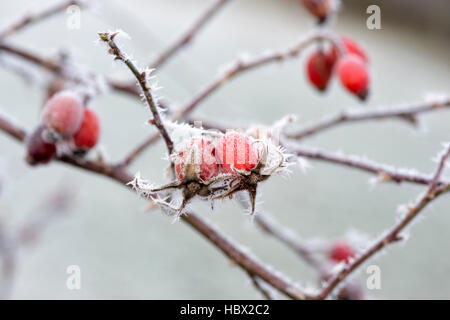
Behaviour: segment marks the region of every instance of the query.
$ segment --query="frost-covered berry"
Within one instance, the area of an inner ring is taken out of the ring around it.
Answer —
[[[227,172],[237,176],[239,171],[244,173],[248,173],[257,166],[259,159],[258,151],[248,136],[244,134],[236,132],[229,132],[222,136],[216,145],[216,155],[219,162]]]
[[[48,129],[64,138],[69,137],[76,133],[80,126],[83,118],[83,106],[79,97],[70,91],[64,91],[54,94],[46,103],[42,115],[42,123],[46,129]]]
[[[193,137],[187,144],[183,151],[177,154],[175,160],[175,169],[177,177],[180,181],[200,179],[205,182],[216,176],[219,172],[219,165],[215,156],[215,148],[212,142],[205,137]]]
[[[332,261],[337,262],[347,262],[356,255],[352,247],[346,242],[341,240],[342,241],[335,241],[332,245],[329,253],[329,257]]]
[[[340,79],[342,85],[349,91],[357,96],[362,100],[364,100],[367,98],[369,90],[369,74],[367,68],[367,66],[360,57],[354,54],[348,54],[338,60],[337,67],[337,72]]]
[[[80,127],[73,137],[75,145],[80,148],[86,149],[90,149],[94,147],[97,143],[100,135],[100,124],[99,119],[96,113],[92,109],[84,108],[84,114],[83,119]]]
[[[366,63],[370,62],[369,61],[368,55],[364,49],[354,40],[350,38],[346,37],[341,37],[340,40],[342,45],[343,45],[347,52],[347,54],[353,54],[358,56]],[[332,51],[332,55],[337,59],[339,56],[338,51],[336,47],[333,47]]]
[[[43,164],[47,163],[55,157],[57,153],[56,145],[48,142],[43,139],[43,133],[44,129],[42,126],[38,126],[30,135],[27,139],[26,146],[27,149],[26,160],[30,165]]]
[[[304,5],[310,13],[314,15],[318,20],[320,24],[325,22],[330,15],[335,11],[337,4],[337,0],[300,0],[300,3]]]
[[[315,52],[308,58],[307,63],[307,75],[310,82],[314,87],[321,91],[326,90],[327,86],[332,75],[334,63],[334,59],[332,55],[321,50]]]

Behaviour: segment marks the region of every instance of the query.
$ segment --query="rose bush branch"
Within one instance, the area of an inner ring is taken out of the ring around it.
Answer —
[[[52,58],[43,57],[38,54],[27,49],[21,48],[10,43],[0,42],[0,51],[3,51],[15,56],[23,59],[33,64],[50,72],[56,76],[68,81],[76,83],[82,83],[84,79],[81,79],[75,75],[65,72],[65,67],[61,62],[56,59]],[[104,77],[106,83],[113,91],[124,93],[138,99],[141,95],[135,83],[130,84],[128,83],[125,84],[121,82]],[[88,72],[89,76],[92,77],[98,76],[92,72]]]
[[[239,59],[234,62],[214,80],[206,86],[179,110],[175,118],[177,120],[182,119],[207,98],[233,78],[245,72],[271,63],[283,61],[289,58],[293,58],[298,57],[301,52],[310,44],[319,41],[328,41],[340,49],[341,46],[340,41],[338,41],[336,36],[330,32],[316,31],[299,41],[294,45],[288,48],[277,51],[254,58],[246,59]]]
[[[432,180],[432,176],[420,173],[415,170],[397,169],[388,165],[379,163],[356,156],[345,155],[341,153],[331,153],[290,143],[285,143],[284,146],[291,152],[301,157],[317,160],[333,164],[336,164],[374,174],[379,178],[380,182],[390,181],[395,183],[408,182],[417,184],[428,185]],[[439,180],[437,184],[442,185],[449,183],[444,180]]]
[[[335,115],[325,117],[324,119],[300,129],[290,133],[286,133],[286,136],[291,139],[296,139],[298,140],[315,134],[339,125],[354,122],[358,122],[372,120],[399,119],[404,120],[414,125],[417,124],[417,116],[424,113],[441,110],[450,107],[450,97],[444,97],[425,102],[411,104],[406,106],[389,108],[383,108],[368,110],[357,109],[344,111]]]
[[[288,280],[277,271],[270,269],[262,263],[244,251],[237,245],[232,242],[218,230],[203,219],[194,213],[190,212],[186,215],[181,216],[181,219],[202,235],[225,254],[230,259],[247,272],[263,280],[283,294],[293,299],[303,299],[308,298],[295,284]],[[66,155],[63,155],[56,160],[87,171],[108,177],[124,186],[131,188],[128,184],[133,178],[131,174],[127,172],[125,168],[78,158]],[[26,132],[18,126],[8,120],[8,118],[0,114],[0,129],[8,134],[19,142],[23,142],[26,137]]]
[[[408,206],[408,211],[405,215],[396,225],[358,257],[353,261],[343,267],[343,269],[333,276],[323,288],[319,294],[314,299],[326,299],[340,283],[350,274],[370,258],[390,244],[402,240],[401,233],[420,212],[439,196],[449,191],[450,189],[450,183],[444,184],[439,183],[443,171],[450,154],[450,144],[447,144],[440,158],[438,167],[428,186],[427,190],[421,195],[415,204]]]
[[[0,40],[1,40],[22,29],[32,24],[43,20],[64,11],[68,7],[72,5],[77,5],[81,7],[85,2],[78,0],[70,0],[68,1],[61,1],[53,5],[46,8],[39,12],[35,13],[28,13],[19,18],[18,20],[7,26],[2,30],[0,32]]]
[[[147,80],[147,76],[146,72],[140,72],[131,60],[127,56],[126,54],[122,52],[115,42],[114,39],[117,33],[110,34],[108,33],[99,33],[100,39],[106,43],[111,49],[110,53],[114,55],[116,59],[122,61],[134,75],[142,91],[149,108],[153,116],[152,123],[156,126],[165,142],[169,156],[173,151],[173,143],[163,123],[163,121],[159,113],[159,108],[157,102],[154,97],[152,91],[153,91],[150,85]]]

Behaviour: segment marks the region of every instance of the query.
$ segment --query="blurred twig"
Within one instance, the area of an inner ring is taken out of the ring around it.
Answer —
[[[245,72],[270,63],[282,61],[288,58],[295,58],[311,43],[321,40],[329,41],[339,47],[341,46],[335,35],[328,32],[316,31],[301,40],[289,48],[265,54],[259,57],[247,59],[239,59],[234,62],[223,72],[215,79],[198,93],[187,103],[181,108],[175,116],[175,120],[183,119],[188,114],[199,104],[234,77]]]
[[[377,175],[380,181],[390,181],[398,183],[404,182],[408,182],[425,185],[429,184],[433,180],[431,176],[420,173],[414,170],[398,169],[388,165],[377,163],[373,161],[362,158],[358,156],[345,155],[341,153],[331,153],[298,145],[288,144],[283,144],[290,152],[294,153],[298,156],[330,163],[342,165],[347,167],[364,171]],[[438,181],[439,185],[448,183],[445,181]]]
[[[11,24],[7,26],[2,30],[0,32],[0,40],[18,31],[23,29],[28,26],[34,23],[41,21],[45,19],[61,12],[71,5],[75,5],[82,6],[83,2],[78,0],[71,0],[67,1],[61,1],[39,12],[35,13],[28,13],[19,18],[18,20]]]
[[[400,107],[373,109],[375,110],[363,110],[357,109],[344,111],[338,114],[331,116],[329,116],[317,122],[291,133],[285,135],[289,138],[298,140],[336,126],[341,124],[371,120],[400,119],[412,124],[413,125],[417,125],[417,116],[420,114],[438,110],[450,107],[450,97],[441,98],[426,102],[418,103]]]
[[[155,68],[159,67],[182,48],[189,43],[208,21],[215,16],[215,15],[229,0],[215,0],[203,13],[195,20],[193,24],[186,29],[181,35],[162,52],[149,64],[150,68]]]
[[[390,244],[398,241],[402,239],[400,234],[421,211],[431,202],[441,195],[450,190],[450,184],[440,184],[439,181],[447,161],[450,155],[450,144],[447,144],[440,158],[438,167],[430,182],[426,191],[419,198],[414,205],[408,206],[408,213],[388,232],[378,240],[362,254],[349,264],[345,265],[343,269],[331,278],[321,291],[314,299],[325,299],[345,278],[362,264],[378,252]]]

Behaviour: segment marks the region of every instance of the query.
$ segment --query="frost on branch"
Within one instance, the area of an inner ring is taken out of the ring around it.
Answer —
[[[274,144],[273,136],[258,134],[258,139],[253,136],[235,131],[230,131],[225,134],[212,130],[206,130],[183,124],[166,122],[166,124],[174,143],[174,151],[169,158],[174,167],[177,179],[165,185],[158,187],[152,185],[138,176],[130,183],[140,194],[151,199],[177,215],[183,214],[187,204],[194,198],[198,198],[212,202],[217,199],[232,198],[234,194],[243,191],[248,191],[251,215],[255,210],[257,185],[266,180],[273,174],[287,174],[289,164],[288,160],[289,156],[281,146]],[[259,130],[259,133],[268,131]]]

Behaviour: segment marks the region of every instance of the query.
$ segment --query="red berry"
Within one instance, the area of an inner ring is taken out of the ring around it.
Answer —
[[[351,92],[356,95],[362,100],[366,99],[368,94],[369,76],[366,64],[362,60],[361,58],[353,54],[348,54],[338,60],[337,69],[338,74],[340,79],[343,86]]]
[[[347,54],[354,54],[360,57],[365,63],[369,63],[369,59],[368,56],[366,52],[357,42],[350,38],[346,37],[341,37],[340,39],[341,43],[347,51]],[[336,59],[340,56],[336,47],[332,47],[332,54]]]
[[[258,165],[259,155],[257,151],[248,136],[237,132],[229,132],[222,136],[216,145],[216,154],[219,161],[229,174],[239,175],[234,169],[241,171],[249,172]]]
[[[336,6],[335,0],[300,0],[300,4],[301,2],[308,10],[312,14],[318,18],[319,22],[320,23],[324,23],[328,17],[334,10]]]
[[[355,256],[355,253],[353,249],[347,242],[343,241],[337,241],[333,243],[329,254],[329,258],[335,262],[344,262],[348,263],[349,260]]]
[[[73,93],[69,91],[62,91],[52,96],[45,105],[42,115],[42,122],[45,127],[55,132],[63,137],[70,137],[78,130],[81,124],[83,116],[83,108],[81,100]]]
[[[326,90],[327,86],[332,75],[333,68],[334,64],[334,60],[331,54],[323,52],[322,50],[314,52],[307,61],[307,75],[309,80],[312,84],[315,87],[319,90],[322,91]]]
[[[30,135],[27,139],[26,146],[27,150],[26,161],[31,165],[35,165],[39,163],[46,164],[56,156],[57,152],[55,144],[47,142],[43,138],[44,127],[38,126]]]
[[[81,148],[90,149],[96,145],[99,138],[100,132],[100,126],[99,119],[95,112],[90,109],[86,108],[85,107],[83,119],[79,130],[75,133],[74,138],[74,142],[77,147]]]
[[[195,178],[199,177],[203,181],[207,181],[216,176],[219,172],[219,165],[215,156],[215,149],[213,143],[205,137],[194,137],[189,142],[183,151],[178,154],[175,160],[175,169],[177,176],[180,181],[187,179]]]

